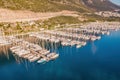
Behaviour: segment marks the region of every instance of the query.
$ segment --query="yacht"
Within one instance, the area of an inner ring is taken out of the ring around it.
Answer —
[[[38,63],[42,63],[47,62],[47,59],[45,58],[41,58],[41,59],[36,62]]]

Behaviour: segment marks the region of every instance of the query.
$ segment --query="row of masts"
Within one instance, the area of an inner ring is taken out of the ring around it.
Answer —
[[[45,49],[41,47],[37,44],[31,43],[22,39],[19,39],[13,36],[8,36],[10,37],[4,37],[4,41],[6,42],[4,45],[4,42],[1,46],[1,48],[6,48],[4,47],[9,46],[6,51],[10,50],[13,54],[18,56],[20,58],[26,59],[30,61],[30,62],[34,62],[37,61],[37,63],[41,63],[50,61],[51,60],[55,59],[60,55],[55,53],[50,52],[50,50]],[[10,44],[7,44],[8,43]]]
[[[11,47],[10,50],[14,53],[20,57],[27,59],[31,62],[33,62],[37,61],[38,62],[43,61],[44,58],[44,61],[48,61],[47,62],[54,59],[58,57],[58,54],[54,53],[50,53],[50,51],[46,49],[44,49],[38,45],[36,44],[30,43],[26,41],[22,40],[24,41],[19,42],[20,44],[21,45]]]
[[[80,26],[74,27],[75,25],[71,27],[64,28],[57,30],[48,30],[41,32],[34,33],[28,34],[31,36],[29,37],[39,38],[37,39],[48,41],[54,43],[59,43],[63,46],[72,46],[76,45],[77,48],[79,48],[86,45],[87,41],[93,41],[101,39],[101,35],[107,34],[108,36],[110,33],[110,31],[116,30],[116,31],[120,29],[120,27],[119,23],[115,24],[117,23],[110,24],[112,23],[91,23],[86,25]]]
[[[76,25],[77,26],[73,25],[70,27],[64,28],[57,30],[47,30],[39,32],[28,33],[28,37],[31,39],[33,39],[35,43],[31,43],[31,41],[27,40],[27,41],[23,39],[19,38],[18,38],[15,36],[0,36],[0,46],[2,50],[5,50],[10,49],[10,51],[16,55],[22,58],[24,58],[30,61],[31,62],[37,61],[39,63],[52,60],[58,57],[59,55],[60,54],[53,53],[49,50],[44,47],[41,47],[47,45],[48,43],[61,44],[59,45],[66,46],[76,46],[76,48],[79,48],[86,45],[88,41],[93,41],[101,39],[101,35],[107,34],[108,35],[109,35],[111,31],[116,30],[116,31],[120,29],[120,23],[91,23],[84,25],[80,26],[76,24]],[[54,49],[57,49],[53,47],[53,44],[52,45],[51,47]],[[58,47],[57,45],[56,47]],[[43,42],[40,42],[41,41]]]

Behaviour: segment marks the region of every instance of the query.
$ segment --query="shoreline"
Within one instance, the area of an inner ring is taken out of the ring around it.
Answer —
[[[50,30],[60,30],[66,28],[76,28],[80,26],[83,26],[88,25],[92,23],[98,24],[96,23],[102,24],[106,24],[104,23],[111,24],[120,24],[120,23],[115,21],[116,22],[90,22],[77,24],[67,24],[59,25],[59,24],[53,27],[55,28]],[[7,37],[12,36],[16,36],[27,35],[31,33],[42,32],[49,30],[50,29],[43,28],[39,28],[39,30],[35,31],[31,31],[19,33],[16,33],[12,32],[14,33],[10,32],[12,33],[8,35],[5,35],[3,30],[1,27],[0,32],[0,36],[4,36]],[[29,23],[27,24],[33,24],[31,23],[35,24],[37,24],[33,22],[35,21]],[[16,24],[11,23],[14,25]],[[5,26],[6,26],[6,25],[5,24]],[[32,26],[33,25],[31,25],[31,26]],[[5,30],[5,32],[6,32],[6,31]]]

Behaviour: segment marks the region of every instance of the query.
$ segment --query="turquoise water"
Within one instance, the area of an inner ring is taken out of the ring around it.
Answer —
[[[78,50],[75,46],[71,47],[60,47],[57,51],[60,55],[60,57],[55,60],[44,64],[30,63],[26,61],[20,63],[16,62],[12,56],[11,56],[9,60],[4,56],[0,56],[0,80],[120,80],[120,31],[116,32],[112,32],[109,36],[105,35],[101,37],[103,38],[94,42],[88,42],[88,44],[86,46],[79,49]]]

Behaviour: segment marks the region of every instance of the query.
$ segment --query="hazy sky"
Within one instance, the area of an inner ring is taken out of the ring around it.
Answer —
[[[112,2],[118,5],[120,5],[120,0],[111,0]]]

